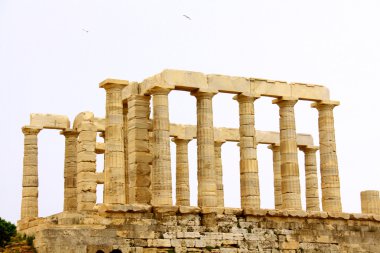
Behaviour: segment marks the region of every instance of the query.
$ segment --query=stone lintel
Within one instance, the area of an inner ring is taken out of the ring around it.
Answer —
[[[65,115],[47,114],[32,113],[31,115],[30,113],[30,126],[37,127],[37,128],[54,129],[60,129],[62,130],[70,128],[70,122],[69,118]]]

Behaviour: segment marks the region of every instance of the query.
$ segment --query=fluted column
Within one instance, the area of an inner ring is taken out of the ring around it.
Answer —
[[[106,80],[99,85],[106,90],[106,107],[105,130],[105,171],[104,194],[104,203],[109,204],[126,204],[125,179],[124,141],[124,136],[123,127],[124,123],[123,116],[123,112],[122,89],[129,84],[127,81],[111,80]]]
[[[280,99],[275,99],[272,103],[279,105],[280,117],[280,152],[281,156],[282,196],[282,209],[293,209],[300,210],[302,209],[301,200],[300,186],[297,143],[296,138],[296,128],[295,121],[294,106],[297,102],[297,100],[292,98],[284,98]]]
[[[190,206],[190,192],[189,175],[188,152],[188,144],[192,139],[187,139],[173,138],[172,140],[176,145],[176,205],[181,206]]]
[[[169,118],[168,99],[169,89],[160,88],[156,88],[150,91],[153,102],[153,152],[152,175],[152,205],[172,205],[172,189],[171,166],[170,143],[170,132],[169,134],[170,126]]]
[[[242,208],[253,208],[260,209],[260,198],[259,179],[258,172],[257,149],[257,145],[254,112],[254,102],[257,97],[247,96],[240,94],[235,97],[239,104],[239,118],[240,124],[239,128],[240,136],[240,179],[241,201]]]
[[[38,217],[38,141],[37,136],[41,129],[32,127],[25,126],[21,129],[24,135],[24,147],[23,170],[22,197],[21,210],[21,219],[29,217],[31,218]]]
[[[220,207],[224,207],[224,196],[223,177],[222,161],[221,150],[221,146],[226,142],[222,141],[215,141],[214,143],[215,157],[215,167],[216,179],[217,199],[217,206]]]
[[[123,104],[123,129],[124,149],[124,161],[125,181],[125,196],[126,198],[125,203],[129,203],[129,180],[128,173],[129,169],[128,162],[128,104],[125,100]]]
[[[215,94],[213,93],[196,91],[191,94],[197,98],[197,144],[198,184],[198,206],[203,207],[216,207],[217,204],[215,164],[214,137],[213,119],[212,98]]]
[[[149,135],[148,131],[149,127],[150,100],[150,96],[136,95],[131,95],[128,99],[128,160],[129,198],[129,203],[151,204],[151,193],[150,189],[151,183],[151,168],[152,156],[149,149]]]
[[[316,158],[316,152],[318,149],[318,147],[312,146],[305,146],[299,148],[304,152],[305,158],[305,176],[306,198],[306,211],[320,211],[320,207],[318,187],[317,163]]]
[[[273,170],[274,187],[274,191],[275,209],[281,209],[282,207],[282,195],[281,178],[281,159],[280,148],[279,144],[273,144],[268,146],[269,147],[267,148],[272,150]]]
[[[64,172],[64,211],[77,211],[77,144],[78,132],[71,129],[67,129],[60,132],[65,138],[65,151]]]
[[[92,211],[96,203],[96,190],[97,186],[96,165],[96,155],[95,150],[96,144],[97,128],[91,119],[87,119],[81,122],[77,130],[78,131],[77,148],[77,211]]]
[[[360,195],[361,195],[361,209],[362,213],[369,214],[375,214],[380,215],[380,198],[379,191],[372,190],[368,190],[366,191],[362,191]]]
[[[336,150],[335,134],[334,123],[333,108],[340,103],[336,101],[321,101],[323,102],[313,103],[312,107],[317,109],[319,113],[318,121],[319,129],[320,162],[321,183],[322,197],[322,206],[324,211],[340,212],[342,211],[340,190],[340,183],[338,165]]]

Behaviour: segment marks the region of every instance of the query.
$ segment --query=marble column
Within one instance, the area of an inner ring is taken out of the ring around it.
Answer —
[[[124,141],[124,129],[122,91],[122,89],[128,85],[128,81],[110,80],[106,80],[99,85],[106,90],[106,106],[105,129],[105,167],[104,198],[104,203],[109,204],[126,204],[125,179]]]
[[[77,211],[77,144],[78,132],[71,129],[67,129],[60,132],[65,138],[65,150],[64,171],[64,211]]]
[[[317,109],[319,113],[318,121],[319,129],[320,164],[322,199],[322,203],[323,211],[338,212],[342,212],[340,189],[340,183],[338,165],[336,150],[335,134],[334,123],[333,108],[340,103],[336,101],[321,101],[323,102],[313,103],[312,107]]]
[[[190,206],[190,193],[189,174],[188,151],[188,144],[192,139],[181,139],[176,137],[171,140],[176,144],[176,205],[181,206]]]
[[[149,131],[150,96],[138,95],[131,95],[128,99],[128,161],[129,197],[129,203],[151,204],[151,193],[150,189],[151,183],[151,169],[152,155],[149,148],[149,136],[148,129]]]
[[[77,129],[78,133],[77,144],[77,208],[78,211],[92,211],[96,203],[96,190],[97,186],[96,163],[96,155],[95,151],[96,145],[97,128],[95,124],[90,120],[83,120]]]
[[[37,136],[41,129],[27,126],[21,128],[24,135],[24,147],[23,170],[22,194],[21,215],[21,219],[38,217],[38,140]]]
[[[299,149],[304,152],[305,158],[305,177],[306,199],[306,211],[320,211],[320,207],[318,187],[317,163],[316,158],[316,152],[319,148],[315,146],[304,146]]]
[[[274,191],[275,209],[282,209],[282,200],[281,173],[281,159],[280,148],[279,144],[273,144],[268,146],[269,147],[267,148],[272,150],[273,170],[274,187]]]
[[[123,129],[124,149],[124,161],[125,181],[125,196],[126,198],[125,203],[129,203],[129,180],[128,173],[129,169],[128,162],[128,104],[125,100],[123,104]]]
[[[280,143],[281,165],[281,173],[282,179],[281,183],[282,191],[282,209],[289,209],[302,210],[299,173],[298,156],[298,151],[296,137],[296,128],[295,121],[294,106],[297,102],[297,99],[291,98],[282,98],[273,100],[273,103],[279,105],[280,117]]]
[[[226,142],[222,141],[216,141],[214,142],[215,162],[216,184],[217,194],[217,206],[220,207],[224,207],[224,196],[223,177],[222,159],[221,152],[221,146]]]
[[[360,195],[361,195],[361,209],[362,213],[367,214],[375,214],[380,215],[380,198],[379,191],[372,190],[368,190],[366,191],[362,191]]]
[[[156,88],[150,91],[152,96],[153,104],[153,152],[152,175],[152,204],[157,206],[164,205],[172,205],[172,188],[171,165],[170,142],[170,123],[169,119],[168,96],[170,89]]]
[[[240,179],[241,201],[242,208],[253,208],[260,209],[260,194],[258,170],[257,151],[257,144],[254,113],[254,102],[257,97],[247,96],[240,94],[233,98],[239,102],[239,118],[240,124],[239,128],[240,136]]]
[[[215,165],[214,136],[213,117],[212,98],[216,93],[196,91],[191,94],[196,97],[197,103],[197,144],[198,186],[198,206],[203,207],[217,207],[217,197]]]

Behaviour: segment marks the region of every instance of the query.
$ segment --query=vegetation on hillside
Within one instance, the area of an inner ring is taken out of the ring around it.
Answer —
[[[0,247],[4,247],[9,241],[10,243],[11,238],[16,235],[16,226],[10,222],[9,222],[5,220],[0,217]]]

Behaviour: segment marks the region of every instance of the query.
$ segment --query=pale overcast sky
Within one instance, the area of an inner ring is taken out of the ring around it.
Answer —
[[[79,112],[90,110],[102,118],[105,113],[104,90],[98,88],[98,83],[107,78],[113,78],[140,81],[167,68],[190,70],[199,72],[321,84],[329,88],[332,99],[341,101],[341,105],[335,109],[335,123],[343,208],[345,212],[360,212],[360,191],[368,189],[380,190],[379,144],[380,140],[380,106],[378,102],[380,87],[380,1],[224,1],[220,0],[102,1],[93,0],[35,1],[0,0],[0,107],[2,112],[0,138],[0,216],[15,223],[20,217],[23,148],[22,126],[29,124],[29,113],[48,113],[68,115],[72,121]],[[44,130],[39,135],[40,216],[45,216],[60,212],[63,206],[63,175],[64,137],[54,130]],[[235,142],[223,145],[223,162],[226,206],[239,206],[239,152]],[[262,208],[273,208],[273,179],[271,151],[261,144],[258,149],[260,172],[261,204]],[[195,99],[185,92],[171,92],[170,97],[170,120],[174,123],[196,124]],[[217,95],[214,100],[214,126],[238,127],[238,105],[231,95]],[[278,131],[278,109],[268,97],[256,101],[256,129]],[[300,101],[296,106],[297,133],[312,133],[318,146],[317,110],[310,108],[310,102]],[[196,204],[196,142],[192,141],[190,145],[192,204]],[[304,185],[303,153],[299,152],[301,184]],[[172,156],[176,152],[173,145]]]

